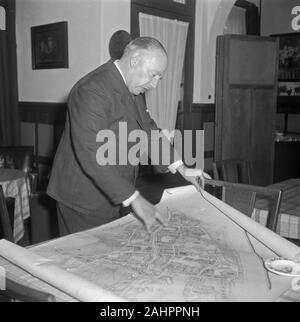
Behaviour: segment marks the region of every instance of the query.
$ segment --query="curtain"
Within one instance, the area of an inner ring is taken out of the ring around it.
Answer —
[[[0,31],[0,145],[18,145],[20,142],[20,123],[18,105],[17,69],[16,47],[15,24],[15,0],[7,1],[6,14],[7,12],[6,23],[6,31]]]
[[[140,36],[146,36],[153,37],[160,41],[164,46],[168,54],[168,67],[166,73],[156,89],[150,90],[146,93],[146,99],[147,107],[151,116],[160,128],[165,129],[171,132],[175,129],[177,113],[178,103],[180,99],[180,86],[182,79],[185,51],[188,29],[189,24],[185,22],[148,15],[141,13],[139,14],[140,32]]]
[[[226,34],[238,34],[245,35],[246,33],[246,9],[241,8],[234,5],[229,15],[225,24],[223,33]]]

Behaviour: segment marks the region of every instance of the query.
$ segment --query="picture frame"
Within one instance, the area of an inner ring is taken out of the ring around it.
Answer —
[[[300,33],[287,33],[289,34],[284,34],[270,35],[279,38],[279,62],[278,77],[278,81],[295,82],[300,81]]]
[[[41,69],[69,68],[68,53],[68,24],[65,20],[61,22],[53,23],[44,25],[36,26],[31,27],[31,34],[32,56],[32,70]]]

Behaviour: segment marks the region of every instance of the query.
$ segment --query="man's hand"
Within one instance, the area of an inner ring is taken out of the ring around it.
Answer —
[[[134,213],[142,222],[145,226],[146,230],[150,233],[151,231],[151,227],[152,227],[154,223],[158,222],[163,225],[165,225],[164,219],[163,219],[161,215],[155,208],[155,207],[144,198],[140,195],[133,201],[132,200],[131,206],[134,212]]]
[[[186,180],[193,184],[198,191],[200,191],[201,187],[203,190],[205,183],[205,179],[211,179],[211,178],[208,174],[203,171],[199,169],[188,168],[184,165],[182,165],[178,167],[177,170]]]

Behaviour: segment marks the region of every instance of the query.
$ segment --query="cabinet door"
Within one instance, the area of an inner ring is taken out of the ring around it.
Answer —
[[[255,170],[259,177],[254,176],[255,184],[267,185],[273,183],[274,163],[275,133],[276,100],[276,90],[265,88],[253,89],[252,127],[251,134],[251,152],[253,163],[253,169]]]
[[[262,185],[272,184],[273,178],[274,148],[277,78],[278,46],[277,40],[273,38],[263,37],[226,35],[218,37],[217,42],[216,95],[215,151],[215,161],[234,158],[244,158],[251,161],[253,170],[252,176],[253,184]]]

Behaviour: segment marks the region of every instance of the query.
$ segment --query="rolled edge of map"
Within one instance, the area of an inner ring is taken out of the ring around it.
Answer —
[[[52,261],[36,254],[29,250],[3,239],[0,242],[0,255],[15,265],[20,267],[32,275],[44,281],[65,293],[83,302],[123,302],[127,300],[121,298],[91,282],[68,271],[58,266]]]
[[[244,229],[251,235],[260,242],[268,247],[274,252],[280,256],[289,258],[293,258],[295,256],[300,253],[300,248],[296,245],[287,240],[266,227],[257,222],[235,209],[203,190],[202,189],[203,196],[208,200],[212,202],[221,210],[226,214],[226,216]]]
[[[180,188],[166,189],[158,206],[161,205],[169,200],[181,198],[186,200],[188,196],[194,196],[195,198],[199,198],[199,206],[203,200],[210,203],[223,213],[225,216],[245,230],[252,236],[279,256],[289,258],[293,258],[300,253],[300,247],[292,243],[276,233],[235,209],[202,189],[200,194],[193,186],[185,186]]]

